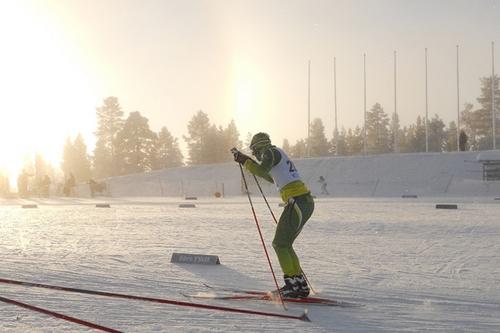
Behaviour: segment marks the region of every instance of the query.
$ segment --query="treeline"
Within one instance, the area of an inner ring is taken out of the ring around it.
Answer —
[[[154,132],[149,126],[149,120],[137,111],[130,112],[125,120],[124,114],[117,97],[109,97],[104,100],[102,105],[96,109],[97,129],[95,133],[96,139],[96,144],[91,157],[87,152],[87,148],[80,134],[73,141],[68,138],[64,147],[61,168],[65,175],[72,173],[78,181],[85,181],[91,178],[101,178],[162,169],[183,166],[185,159],[187,164],[192,165],[215,163],[228,161],[232,158],[228,152],[231,147],[240,146],[239,134],[233,120],[225,128],[211,124],[207,114],[201,111],[196,113],[187,126],[188,134],[183,137],[188,147],[188,155],[186,160],[179,146],[179,140],[170,133],[167,127],[162,127],[159,132]]]
[[[351,129],[342,128],[339,133],[333,133],[332,138],[327,140],[322,119],[314,119],[311,124],[309,141],[305,139],[298,140],[293,146],[286,138],[282,146],[292,157],[299,158],[310,156],[315,157],[338,155],[355,155],[364,153],[375,154],[398,152],[405,153],[426,152],[426,133],[425,118],[418,116],[413,124],[401,127],[398,115],[394,113],[390,116],[384,110],[381,104],[376,103],[367,111],[366,120],[366,134],[363,127],[358,127]],[[457,129],[460,134],[459,146],[460,150],[487,150],[493,148],[492,109],[492,82],[490,77],[480,78],[481,94],[477,99],[478,107],[470,103],[466,103],[460,114],[460,126],[458,130],[456,121],[451,121],[447,126],[441,118],[436,114],[428,120],[427,129],[427,151],[434,152],[457,151]],[[495,76],[493,81],[494,85],[495,111],[496,117],[497,141],[500,145],[499,131],[500,99],[499,78]],[[366,149],[365,146],[365,134],[366,136]]]
[[[126,119],[117,97],[109,97],[104,100],[102,105],[96,109],[97,128],[95,133],[96,143],[92,156],[88,155],[87,148],[79,134],[74,141],[67,139],[63,152],[61,168],[65,175],[73,173],[77,181],[84,181],[92,177],[99,178],[122,175],[179,166],[183,166],[183,156],[179,147],[177,138],[173,137],[166,127],[162,127],[159,132],[154,132],[149,126],[149,120],[137,111],[130,112]]]
[[[187,135],[182,136],[187,145],[187,156],[184,156],[179,146],[179,139],[173,136],[165,126],[158,132],[151,130],[148,119],[138,111],[130,112],[126,118],[117,97],[107,97],[96,111],[96,144],[91,155],[82,136],[78,135],[73,139],[68,138],[64,146],[61,168],[66,178],[72,173],[78,182],[87,181],[92,178],[102,178],[174,167],[226,162],[232,158],[228,152],[231,147],[243,148],[249,145],[251,134],[247,133],[245,145],[242,144],[236,124],[232,121],[224,127],[213,124],[206,113],[199,111],[193,116],[187,125]],[[401,128],[397,114],[388,115],[381,104],[375,103],[367,113],[366,124],[366,154],[376,154],[398,152],[426,152],[425,118],[418,116],[413,124]],[[363,127],[358,126],[353,129],[342,129],[327,139],[322,119],[314,119],[311,124],[310,139],[299,139],[293,146],[286,138],[282,144],[282,148],[295,158],[361,154],[365,152],[365,132]],[[481,94],[477,99],[478,107],[467,102],[460,114],[461,150],[483,150],[492,148],[491,78],[480,78]],[[442,119],[436,114],[428,120],[428,152],[457,151],[457,124],[453,121],[446,125]],[[37,179],[46,174],[56,177],[54,168],[44,162],[41,156],[37,155],[35,160],[25,167],[29,174]],[[500,115],[500,101],[499,78],[494,76],[495,114]],[[500,127],[497,116],[496,127]],[[261,131],[269,131],[265,127]]]
[[[225,128],[211,123],[208,115],[202,111],[198,111],[187,124],[187,135],[182,136],[187,145],[187,156],[184,157],[179,147],[179,141],[164,126],[157,134],[150,129],[147,118],[136,111],[130,113],[126,119],[117,98],[109,96],[97,110],[97,118],[96,145],[93,156],[88,156],[82,137],[78,135],[74,141],[68,140],[65,145],[62,168],[65,173],[72,172],[79,181],[92,177],[100,178],[181,166],[226,162],[231,160],[231,155],[227,153],[231,147],[243,147],[238,130],[233,120]],[[340,155],[357,155],[365,152],[369,154],[422,152],[426,152],[426,133],[425,118],[418,116],[413,124],[401,127],[397,114],[388,115],[381,104],[375,103],[367,113],[365,134],[364,128],[359,126],[353,129],[342,128],[339,133],[335,133],[328,139],[321,119],[314,119],[311,124],[310,139],[300,139],[292,146],[286,138],[282,144],[282,148],[295,158]],[[447,124],[436,114],[428,120],[428,152],[457,151],[457,130],[462,132],[460,143],[462,150],[483,150],[492,148],[491,77],[480,78],[481,94],[477,99],[478,108],[468,102],[461,112],[460,130],[454,120]],[[500,114],[500,100],[499,79],[496,75],[493,80],[496,115]],[[247,141],[252,136],[248,132]]]

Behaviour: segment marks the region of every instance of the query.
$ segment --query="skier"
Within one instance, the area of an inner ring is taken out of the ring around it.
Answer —
[[[283,150],[271,144],[269,135],[261,132],[252,137],[250,148],[259,163],[248,156],[236,150],[233,151],[234,160],[242,165],[253,174],[261,177],[270,182],[275,183],[280,192],[281,198],[286,204],[278,222],[272,245],[276,253],[283,272],[285,285],[279,291],[283,297],[294,298],[301,298],[309,296],[310,290],[301,268],[299,260],[292,246],[293,243],[312,214],[314,209],[314,201],[308,188],[301,179],[299,174],[293,163]]]
[[[320,176],[318,181],[321,185],[321,194],[328,195],[329,195],[329,193],[327,189],[327,183],[324,177],[322,176]]]

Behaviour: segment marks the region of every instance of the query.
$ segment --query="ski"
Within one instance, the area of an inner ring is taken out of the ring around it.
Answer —
[[[197,294],[199,295],[182,294],[183,296],[191,298],[211,299],[226,300],[248,300],[265,301],[278,302],[279,300],[276,296],[269,294],[251,294],[229,295],[209,295]],[[283,297],[283,301],[286,303],[290,303],[307,304],[313,305],[334,306],[347,306],[347,303],[327,299],[323,298],[313,297],[295,298],[291,298]]]
[[[264,295],[268,293],[268,291],[267,291],[247,290],[238,288],[232,288],[224,287],[214,286],[204,283],[202,284],[209,289],[237,293],[249,294],[254,295]]]
[[[233,295],[223,296],[225,295],[215,296],[216,299],[239,300],[248,299],[268,301],[275,300],[271,292],[267,291],[249,290],[242,289],[236,288],[231,288],[214,286],[204,283],[203,285],[209,289],[229,292],[236,293]],[[347,307],[360,307],[361,305],[354,303],[319,297],[311,296],[304,298],[284,298],[285,303],[286,302],[294,303],[311,304],[328,306]],[[215,297],[203,297],[194,297],[197,298],[214,298]]]
[[[307,312],[304,312],[300,315],[296,315],[271,312],[259,311],[229,307],[218,306],[191,302],[186,302],[161,298],[157,298],[117,293],[98,291],[94,290],[73,288],[60,286],[21,281],[0,278],[0,283],[30,287],[56,290],[59,291],[77,293],[95,295],[99,296],[124,299],[142,301],[156,303],[173,305],[178,306],[200,308],[210,310],[214,310],[237,313],[282,318],[295,319],[303,321],[310,321],[307,315]]]

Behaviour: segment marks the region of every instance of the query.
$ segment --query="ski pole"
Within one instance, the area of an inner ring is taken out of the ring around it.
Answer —
[[[40,288],[68,292],[100,296],[114,298],[141,301],[155,303],[198,308],[245,314],[257,315],[280,318],[295,319],[305,321],[310,321],[306,313],[297,316],[293,315],[279,313],[258,311],[236,308],[189,302],[186,302],[161,298],[157,298],[117,293],[106,292],[86,289],[82,289],[74,288],[52,285],[21,281],[0,278],[0,283],[29,287]],[[14,304],[16,304],[3,298],[0,298],[0,301],[8,302]],[[118,331],[109,331],[112,332],[120,332]]]
[[[261,187],[259,182],[258,181],[256,176],[254,175],[253,174],[254,179],[263,198],[267,206],[276,225],[278,224],[278,222],[273,212]],[[301,271],[307,283],[310,287],[313,294],[316,294],[316,292],[310,283],[305,273],[301,267]]]
[[[259,182],[258,181],[256,176],[254,174],[253,176],[255,181],[262,196],[269,210],[276,225],[278,224],[277,220],[269,204],[265,195],[264,194]]]
[[[281,302],[284,309],[287,310],[282,296],[280,290],[271,262],[263,237],[258,221],[256,215],[255,211],[251,198],[246,179],[243,170],[242,166],[239,162],[239,166],[242,178],[244,183],[245,189],[251,208],[256,225],[260,238],[266,257],[273,277],[280,299]]]
[[[14,305],[25,308],[29,310],[41,313],[57,318],[61,319],[78,324],[84,326],[98,330],[111,333],[122,333],[124,332],[110,328],[106,327],[90,322],[80,319],[49,310],[31,305],[26,303],[24,303],[0,296],[0,301],[6,303]]]

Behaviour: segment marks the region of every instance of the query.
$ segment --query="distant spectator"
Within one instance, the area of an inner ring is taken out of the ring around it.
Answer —
[[[88,182],[91,196],[92,197],[96,196],[95,195],[95,193],[102,193],[106,191],[107,190],[107,186],[105,182],[96,182],[95,180],[91,179],[90,178]]]
[[[321,185],[321,194],[325,195],[329,195],[329,193],[327,189],[327,183],[324,177],[322,176],[320,176],[318,181]]]

